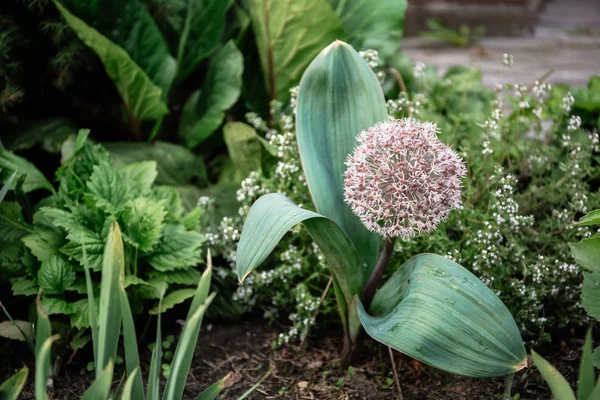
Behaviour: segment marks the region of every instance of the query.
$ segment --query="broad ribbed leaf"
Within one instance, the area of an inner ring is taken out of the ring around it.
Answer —
[[[368,314],[359,303],[359,317],[367,333],[376,340],[434,367],[456,374],[477,377],[488,377],[509,375],[526,367],[526,352],[516,324],[509,311],[494,293],[474,275],[461,266],[446,258],[432,254],[420,254],[407,261],[382,287],[375,295]]]
[[[595,238],[585,239],[579,242],[572,242],[568,243],[573,257],[580,265],[591,272],[600,272],[600,237],[593,237]]]
[[[600,320],[600,237],[593,237],[595,238],[585,239],[579,242],[574,242],[568,243],[574,259],[585,269],[584,274],[584,278],[582,288],[582,304],[588,315]],[[591,217],[586,220],[591,221],[596,217]]]
[[[119,284],[124,273],[124,252],[120,229],[118,224],[114,220],[110,227],[104,253],[103,260],[99,305],[98,329],[97,366],[96,377],[99,378],[100,371],[107,367],[111,361],[115,361],[121,328],[121,302]]]
[[[233,41],[228,41],[215,55],[211,62],[203,84],[202,88],[192,93],[184,106],[180,122],[179,133],[184,139],[187,147],[191,148],[196,146],[209,137],[222,123],[226,113],[237,101],[241,92],[243,67],[243,58],[242,54],[235,45]]]
[[[375,264],[379,254],[380,240],[378,235],[367,230],[344,202],[344,180],[347,158],[357,144],[356,136],[376,123],[387,119],[387,111],[382,89],[373,72],[367,64],[351,46],[339,41],[335,41],[321,52],[310,65],[303,76],[300,84],[296,122],[299,151],[310,192],[317,210],[321,214],[335,221],[351,238],[363,262],[372,268]]]
[[[373,49],[377,50],[383,59],[397,53],[403,33],[404,15],[407,5],[407,0],[328,0],[339,18],[350,43],[356,48],[360,50]]]
[[[289,90],[299,83],[302,74],[311,61],[323,48],[336,39],[344,38],[344,33],[339,20],[326,0],[251,0],[250,14],[265,80],[267,91],[271,99],[278,99],[284,103],[289,97]]]
[[[580,220],[575,224],[578,225],[588,226],[593,225],[599,225],[600,223],[600,210],[595,210],[591,212],[580,218]]]
[[[46,189],[54,193],[54,189],[52,185],[40,171],[31,163],[25,159],[3,148],[0,148],[0,177],[3,182],[7,183],[11,176],[16,172],[16,177],[14,183],[11,180],[12,186],[9,182],[9,187],[12,189],[21,176],[26,176],[22,186],[23,193],[27,193],[37,189]]]
[[[124,206],[131,197],[129,192],[129,188],[125,183],[123,178],[108,162],[104,162],[93,167],[93,172],[87,184],[88,192],[88,196],[93,199],[97,207],[111,214],[115,214],[123,210]]]
[[[183,225],[167,224],[163,231],[162,238],[155,247],[151,255],[149,256],[148,261],[154,268],[160,271],[171,271],[179,269],[184,269],[201,263],[202,259],[200,253],[200,249],[205,240],[204,236],[197,232],[193,231],[186,231]]]
[[[113,374],[113,370],[114,364],[111,359],[107,364],[105,368],[98,374],[95,381],[91,385],[84,393],[81,400],[104,400],[108,399],[110,392]]]
[[[62,295],[66,288],[67,288],[73,284],[75,280],[75,273],[71,264],[58,255],[52,255],[41,263],[40,269],[38,272],[38,284],[49,294],[60,294]]]
[[[231,372],[220,380],[216,382],[204,390],[195,400],[214,400],[227,385],[232,378],[232,374]]]
[[[568,382],[560,372],[559,372],[548,362],[534,351],[532,351],[532,354],[535,365],[550,388],[554,398],[557,400],[577,400]]]
[[[160,237],[164,224],[164,220],[166,213],[163,201],[158,201],[144,197],[140,197],[127,204],[123,213],[122,218],[124,226],[124,237],[128,243],[142,251],[147,252],[151,251],[157,243]]]
[[[165,65],[157,63],[148,66],[152,71],[148,70],[149,76],[142,67],[135,62],[125,50],[77,17],[70,12],[56,0],[55,4],[67,23],[82,41],[96,53],[102,62],[108,75],[112,80],[124,103],[131,114],[137,121],[152,120],[158,119],[169,112],[166,103],[163,98],[163,91],[169,87],[175,72],[174,59],[167,59]],[[138,40],[143,41],[147,39],[146,32],[140,32],[140,26],[137,31],[132,31],[133,45],[136,46]],[[152,52],[158,53],[159,49],[155,49],[152,42],[148,41],[139,47],[146,55]],[[134,14],[129,16],[126,11],[119,9],[118,16],[125,18],[135,18]],[[116,15],[105,15],[116,20]],[[87,3],[82,3],[84,8]],[[122,33],[117,30],[117,35]],[[115,2],[117,6],[121,2]]]
[[[252,127],[241,122],[229,122],[223,128],[223,135],[228,151],[230,157],[236,169],[240,181],[246,178],[252,172],[261,169],[261,154],[263,146],[260,141],[261,139]]]
[[[282,194],[268,194],[259,198],[252,206],[245,221],[237,248],[236,265],[238,278],[242,281],[265,260],[285,234],[293,227],[299,223],[304,225],[327,259],[327,264],[334,274],[348,303],[362,289],[363,281],[363,272],[356,251],[349,238],[344,232],[334,221],[319,214],[299,207]]]
[[[600,273],[588,273],[584,272],[584,277],[581,296],[582,300],[582,304],[588,315],[596,319],[600,319]]]
[[[28,376],[29,371],[27,367],[23,367],[23,368],[9,378],[0,385],[0,399],[5,400],[17,400],[26,381]]]

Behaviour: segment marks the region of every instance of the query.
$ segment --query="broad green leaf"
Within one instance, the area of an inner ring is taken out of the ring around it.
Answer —
[[[398,52],[401,39],[403,35],[404,16],[407,5],[407,0],[328,0],[339,18],[350,43],[359,50],[374,49],[378,51],[380,55],[384,59],[393,55]]]
[[[35,392],[36,400],[48,400],[49,398],[46,391],[50,365],[50,356],[52,343],[60,338],[60,335],[55,335],[46,339],[39,347],[36,351],[36,355],[35,359],[36,363],[35,376]]]
[[[147,259],[151,266],[160,271],[170,271],[178,269],[182,269],[196,265],[202,262],[200,251],[201,247],[205,240],[204,236],[197,232],[191,231],[187,231],[182,225],[168,224],[164,228],[162,236],[159,242]]]
[[[28,234],[34,232],[23,220],[21,209],[21,206],[15,202],[0,202],[0,237],[5,241],[14,241]]]
[[[39,143],[46,152],[59,153],[64,142],[69,136],[77,133],[75,127],[67,119],[59,117],[54,117],[47,119],[33,122],[27,126],[25,130],[12,140],[7,143],[7,148],[13,151],[24,150],[28,149]]]
[[[124,226],[124,237],[128,243],[142,251],[147,252],[152,250],[157,243],[161,235],[161,232],[164,226],[164,219],[166,215],[163,201],[157,201],[144,197],[140,197],[127,204],[122,215],[122,219]]]
[[[17,400],[27,379],[29,371],[27,367],[23,367],[23,368],[9,378],[0,385],[0,399],[5,400]]]
[[[38,275],[38,284],[49,294],[62,294],[65,290],[67,288],[73,284],[75,280],[75,273],[71,264],[59,256],[57,255],[53,255],[42,262]]]
[[[99,378],[100,370],[106,368],[112,360],[116,359],[117,346],[119,341],[121,326],[121,303],[119,287],[119,282],[123,279],[124,269],[124,252],[119,225],[114,221],[112,221],[106,244],[103,261],[99,306],[98,331],[97,366],[96,377]]]
[[[191,268],[179,270],[166,272],[156,271],[149,271],[149,276],[154,279],[165,282],[169,284],[178,284],[191,285],[189,284],[197,285],[201,277],[201,274],[199,270]]]
[[[114,364],[112,360],[109,360],[105,367],[96,377],[95,381],[91,385],[84,393],[81,399],[84,400],[105,400],[109,397],[112,381]]]
[[[595,210],[591,212],[580,218],[580,220],[576,222],[576,225],[588,226],[595,225],[599,225],[600,223],[600,210]]]
[[[191,74],[200,62],[215,50],[220,43],[226,26],[226,14],[233,0],[187,0],[179,2],[174,2],[167,8],[169,27],[174,31],[177,38],[176,49],[178,67],[177,80],[182,81]]]
[[[596,379],[593,364],[592,343],[591,328],[587,333],[582,353],[579,371],[578,386],[577,399],[587,399],[594,400],[590,396],[594,389]]]
[[[600,319],[600,273],[590,273],[584,272],[584,277],[583,281],[581,298],[583,307],[589,315],[596,319]]]
[[[420,254],[407,261],[376,293],[368,314],[360,302],[358,308],[360,320],[368,334],[376,340],[429,365],[455,374],[477,377],[491,377],[512,374],[527,366],[527,355],[517,326],[509,311],[491,289],[465,268],[444,257],[432,254]]]
[[[172,292],[166,295],[160,304],[154,307],[150,310],[150,314],[155,314],[162,313],[187,300],[193,297],[195,293],[195,289],[191,288],[187,288],[185,289],[179,289]]]
[[[134,321],[124,283],[124,277],[122,273],[119,281],[120,303],[122,319],[123,343],[127,373],[128,377],[127,381],[130,387],[128,390],[133,394],[133,398],[143,400],[144,396],[142,378],[140,372],[139,351]]]
[[[152,61],[145,68],[137,64],[125,50],[77,17],[70,12],[56,0],[54,2],[68,25],[73,29],[78,37],[97,54],[104,66],[108,76],[110,77],[132,117],[138,121],[157,120],[169,112],[165,101],[163,97],[171,84],[175,71],[174,59],[170,58],[159,59],[154,60],[154,55],[158,55],[160,49],[155,47],[153,41],[147,39],[152,36],[140,26],[136,29],[130,31],[132,48],[137,47],[141,57],[151,57]],[[114,1],[114,6],[119,8],[115,10],[119,18],[114,15],[105,14],[109,20],[125,20],[129,21],[137,16],[121,8],[121,3]],[[89,10],[97,9],[109,2],[96,2]],[[81,9],[86,9],[88,2],[81,2]],[[125,33],[117,30],[116,35]],[[144,7],[140,4],[134,8]],[[138,3],[133,0],[129,4]],[[147,15],[145,22],[151,16]]]
[[[560,372],[559,372],[549,363],[542,357],[532,350],[532,354],[535,365],[550,388],[552,392],[553,396],[556,400],[577,400],[568,382]]]
[[[25,252],[24,244],[20,241],[5,242],[0,240],[0,273],[7,280],[17,276],[21,275],[24,270],[28,272],[23,259]]]
[[[233,41],[228,41],[215,55],[211,62],[203,84],[202,88],[192,93],[184,106],[180,122],[179,133],[184,140],[188,148],[193,148],[209,137],[222,123],[226,113],[236,102],[240,96],[242,84],[243,62],[242,54],[235,45]]]
[[[138,369],[135,369],[128,377],[125,382],[121,396],[121,400],[132,400],[143,399],[143,391],[139,395],[131,396],[134,391],[135,383],[139,378],[141,383],[140,373]]]
[[[133,163],[119,168],[118,170],[122,175],[126,184],[127,184],[136,195],[142,195],[149,192],[158,174],[157,167],[157,162],[152,160],[153,161],[145,161]]]
[[[150,160],[156,161],[158,174],[156,178],[156,183],[166,185],[184,185],[189,184],[191,180],[195,178],[202,184],[207,183],[208,179],[206,175],[206,170],[202,159],[184,147],[166,142],[157,141],[151,144],[145,143],[131,143],[123,142],[105,143],[104,146],[110,153],[116,166],[124,166],[136,162],[140,162]]]
[[[204,213],[204,209],[199,207],[195,207],[178,221],[188,230],[196,230]]]
[[[224,377],[220,380],[211,385],[202,392],[195,400],[215,400],[222,390],[227,387],[233,376],[231,372]]]
[[[21,239],[25,245],[38,260],[42,261],[58,253],[64,238],[58,236],[56,232],[52,230],[40,227],[36,227],[34,232],[25,236]]]
[[[53,193],[54,193],[54,189],[52,185],[40,171],[31,163],[25,159],[5,149],[0,147],[0,178],[3,183],[8,181],[12,174],[16,173],[16,180],[11,187],[14,189],[14,186],[21,176],[26,176],[22,186],[23,193],[28,193],[34,190],[41,189],[46,189]]]
[[[344,39],[344,33],[340,22],[335,13],[326,0],[250,0],[250,14],[258,48],[268,94],[271,99],[277,99],[285,103],[289,98],[289,90],[298,84],[305,69],[316,55],[326,46],[336,39]]]
[[[245,179],[250,173],[261,169],[261,154],[263,146],[260,141],[260,138],[254,129],[250,126],[241,122],[229,122],[223,128],[223,135],[229,155],[237,171],[239,181]]]
[[[41,306],[47,315],[51,315],[62,314],[71,315],[76,312],[76,308],[75,303],[70,303],[62,299],[55,297],[50,297],[44,296],[40,301]]]
[[[0,336],[8,339],[22,341],[26,341],[28,337],[31,338],[33,337],[33,328],[32,323],[28,321],[16,320],[6,321],[0,322]]]
[[[123,210],[124,206],[131,197],[128,188],[120,174],[108,163],[103,163],[93,167],[93,172],[87,184],[89,196],[95,201],[97,207],[111,214],[115,214]]]
[[[181,215],[182,215],[184,210],[183,203],[178,191],[175,187],[167,186],[155,186],[153,191],[153,195],[154,199],[158,200],[163,202],[165,209],[167,213],[165,220],[167,222],[176,223],[180,222]]]
[[[22,295],[29,296],[35,295],[38,292],[39,288],[33,280],[27,279],[13,279],[11,288],[14,296]]]
[[[281,194],[268,194],[259,198],[252,206],[245,221],[237,248],[236,265],[238,278],[242,281],[265,260],[285,234],[294,226],[302,222],[327,259],[327,264],[336,278],[347,302],[361,292],[363,284],[363,269],[360,265],[359,259],[355,249],[348,236],[344,232],[334,221],[319,214],[299,207],[286,197]]]
[[[300,83],[296,121],[298,144],[303,167],[312,198],[318,212],[336,222],[350,237],[355,245],[362,262],[367,264],[366,274],[374,266],[379,255],[380,237],[376,234],[367,230],[344,202],[344,180],[347,158],[357,144],[356,136],[376,123],[387,119],[387,108],[381,87],[373,72],[367,64],[351,46],[339,41],[335,41],[321,52],[310,65],[304,74]]]

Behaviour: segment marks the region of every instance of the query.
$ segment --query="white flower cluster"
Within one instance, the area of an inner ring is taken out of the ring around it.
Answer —
[[[503,65],[507,67],[512,67],[514,62],[514,58],[512,54],[508,54],[506,53],[504,54],[503,55]]]
[[[380,83],[384,81],[385,77],[385,73],[378,68],[380,67],[379,56],[377,50],[371,49],[366,49],[368,50],[358,52],[359,54],[367,63],[371,69],[373,69]]]
[[[575,100],[573,96],[569,91],[565,96],[562,101],[562,108],[565,113],[569,113],[571,110],[573,103],[574,105]]]
[[[424,71],[425,71],[426,66],[424,63],[420,62],[416,62],[413,70],[413,74],[415,78],[421,78],[425,75]]]
[[[550,93],[552,89],[552,85],[548,83],[544,82],[535,81],[531,91],[532,91],[532,94],[536,97],[538,101],[545,101],[547,97]]]

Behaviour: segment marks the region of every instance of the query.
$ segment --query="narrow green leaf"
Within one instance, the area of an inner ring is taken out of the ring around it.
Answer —
[[[589,395],[593,392],[596,380],[593,363],[593,357],[592,340],[591,329],[587,332],[582,354],[579,371],[577,399],[594,399]]]
[[[140,393],[140,395],[132,396],[132,393],[134,393],[135,382],[139,380],[141,385],[141,381],[139,369],[135,369],[128,377],[125,383],[121,396],[121,400],[143,400],[143,392]]]
[[[229,382],[232,378],[232,374],[230,371],[225,377],[211,385],[202,392],[195,400],[215,400],[222,390],[227,386]]]
[[[348,236],[344,232],[334,221],[319,214],[299,207],[286,197],[281,194],[268,194],[261,197],[254,203],[249,212],[243,227],[237,249],[236,264],[238,278],[242,281],[267,258],[287,231],[299,223],[302,222],[327,259],[327,264],[334,274],[347,302],[362,290],[363,282],[363,269],[360,265],[359,259],[355,249]]]
[[[108,399],[110,392],[112,382],[113,374],[113,370],[114,364],[112,360],[109,360],[105,367],[97,376],[95,380],[91,385],[84,393],[81,399],[84,400],[104,400]]]
[[[261,169],[261,154],[263,146],[258,135],[254,129],[250,126],[241,122],[229,122],[223,128],[223,135],[228,151],[230,157],[237,171],[239,181],[245,179],[250,173]]]
[[[29,371],[27,367],[23,367],[23,368],[9,378],[0,385],[0,399],[5,400],[17,400],[27,379]]]
[[[516,324],[509,311],[491,289],[465,268],[444,257],[432,254],[420,254],[407,261],[376,293],[368,314],[360,302],[358,308],[359,316],[363,326],[369,335],[378,341],[427,364],[452,373],[474,377],[489,377],[509,375],[526,367],[526,352]]]
[[[167,65],[158,65],[154,75],[161,84],[156,84],[149,76],[130,56],[126,51],[70,12],[56,0],[53,1],[67,23],[82,41],[96,53],[102,62],[108,75],[112,80],[124,103],[133,117],[138,121],[157,120],[169,112],[163,94],[171,83],[175,70],[174,60],[163,59]],[[157,51],[149,42],[139,47],[147,54]],[[147,35],[133,32],[142,40],[147,40]],[[130,16],[127,12],[119,9],[118,13],[122,16]],[[120,20],[116,17],[112,20]]]
[[[532,354],[535,365],[550,388],[555,399],[558,400],[577,400],[567,380],[549,363],[542,357],[532,350]]]
[[[19,181],[20,176],[26,176],[22,186],[23,193],[28,193],[34,190],[41,189],[46,189],[53,193],[55,192],[54,188],[52,185],[40,171],[31,163],[25,159],[15,154],[10,151],[0,147],[0,179],[6,184],[12,175],[16,173],[16,181]],[[9,184],[8,187],[14,189],[13,185]]]
[[[599,225],[600,223],[600,210],[595,210],[591,212],[580,218],[580,220],[575,224],[577,225],[586,226]]]
[[[88,306],[90,317],[90,328],[91,332],[95,369],[99,370],[97,365],[98,361],[98,329],[97,318],[96,303],[95,301],[93,287],[90,270],[90,267],[87,260],[87,256],[86,245],[82,246],[83,260],[83,265],[85,274],[86,284],[86,290],[87,294]]]
[[[60,335],[55,335],[48,338],[41,344],[36,352],[35,388],[35,392],[36,400],[48,400],[49,398],[46,391],[50,365],[50,356],[52,343],[60,338]]]
[[[323,48],[336,39],[341,39],[345,36],[338,18],[326,0],[252,0],[250,4],[250,14],[260,56],[260,61],[264,73],[267,91],[271,99],[278,99],[285,103],[289,97],[289,90],[298,83],[303,72],[310,62]]]
[[[35,334],[35,354],[37,358],[41,351],[42,345],[50,338],[51,334],[51,326],[50,321],[48,317],[47,311],[43,307],[41,301],[43,290],[40,289],[36,298],[36,313]],[[47,363],[46,370],[46,374],[49,370],[50,366]]]
[[[204,304],[208,296],[210,291],[210,287],[212,279],[212,259],[210,249],[207,252],[207,267],[202,274],[200,281],[199,281],[186,318],[191,318],[192,314],[194,314],[196,310],[200,305]]]
[[[259,379],[259,381],[255,383],[252,387],[242,394],[243,395],[238,398],[238,400],[243,400],[247,398],[253,391],[257,389],[268,376],[275,370],[275,366],[270,366],[269,370]]]
[[[120,302],[122,321],[123,343],[125,356],[126,368],[128,377],[128,381],[130,387],[129,391],[133,394],[133,398],[143,400],[144,396],[143,385],[140,370],[139,351],[134,321],[128,298],[124,284],[124,276],[122,273],[119,280]]]
[[[366,275],[375,264],[379,255],[380,239],[378,235],[367,230],[358,218],[344,202],[344,180],[347,158],[357,144],[356,136],[363,130],[367,129],[376,123],[387,119],[387,108],[381,87],[372,70],[352,47],[340,41],[335,41],[323,50],[312,62],[303,75],[299,90],[296,124],[298,145],[303,166],[310,192],[317,210],[321,214],[333,220],[350,236],[363,262],[367,264]]]
[[[97,366],[101,369],[95,372],[98,379],[100,373],[111,361],[116,359],[116,353],[120,335],[121,321],[121,304],[119,285],[124,273],[124,253],[120,230],[117,222],[113,221],[110,226],[103,259],[103,263],[100,293],[100,300],[98,324],[98,354]]]
[[[159,400],[159,391],[160,377],[162,354],[161,320],[161,314],[159,313],[157,317],[156,339],[154,349],[153,348],[151,359],[148,376],[148,382],[146,400]],[[159,310],[161,307],[161,303],[164,291],[160,293],[159,304]]]
[[[0,190],[0,203],[3,201],[5,196],[12,186],[12,183],[16,177],[17,171],[14,171],[12,175],[6,180],[4,184]]]
[[[201,90],[195,91],[188,99],[183,109],[180,123],[179,134],[185,141],[187,148],[193,148],[209,137],[222,123],[226,113],[236,102],[240,96],[242,84],[243,62],[242,54],[235,45],[233,41],[228,41],[215,55],[211,62]]]

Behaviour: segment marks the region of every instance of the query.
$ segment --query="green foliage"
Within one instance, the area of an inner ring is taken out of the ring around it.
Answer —
[[[430,19],[426,22],[428,30],[422,33],[421,36],[441,42],[448,43],[457,47],[467,47],[471,45],[480,38],[485,35],[486,29],[482,26],[477,26],[472,29],[467,25],[463,24],[456,31],[448,28],[443,25],[438,21],[434,19]]]
[[[39,286],[48,294],[61,294],[75,282],[75,274],[72,265],[61,257],[57,255],[52,255],[41,263],[37,278]]]

